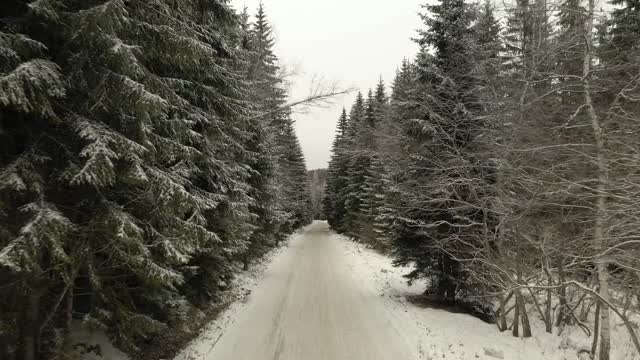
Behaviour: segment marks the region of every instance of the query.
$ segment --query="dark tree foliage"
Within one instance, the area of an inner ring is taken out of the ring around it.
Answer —
[[[312,215],[313,219],[320,220],[327,220],[324,212],[325,190],[327,185],[328,169],[318,169],[314,170],[310,170],[308,173],[310,184],[311,189],[312,207]]]
[[[259,9],[256,23],[251,25],[224,0],[204,1],[43,0],[27,1],[10,0],[0,4],[0,336],[7,339],[2,358],[45,359],[70,349],[68,332],[73,317],[105,330],[119,347],[131,353],[167,326],[186,321],[184,307],[186,303],[202,304],[215,299],[237,271],[236,259],[253,259],[277,243],[287,233],[308,222],[309,191],[304,162],[289,112],[280,110],[286,98],[272,50],[273,41],[263,8]]]
[[[349,115],[343,113],[330,165],[324,208],[331,226],[343,234],[390,252],[397,264],[412,267],[407,280],[428,279],[426,293],[432,300],[458,303],[485,317],[494,317],[501,331],[511,330],[514,336],[532,337],[531,312],[544,321],[547,333],[574,325],[586,328],[594,317],[588,304],[597,307],[592,353],[608,360],[613,352],[612,324],[624,325],[636,349],[619,356],[632,357],[640,352],[640,342],[628,315],[638,291],[637,257],[640,248],[634,240],[637,226],[637,138],[640,109],[640,4],[634,0],[615,0],[605,17],[592,1],[565,0],[552,4],[543,0],[518,0],[507,6],[502,19],[490,1],[474,5],[461,0],[441,0],[424,6],[424,30],[419,32],[420,51],[413,61],[404,61],[397,73],[387,102],[382,84],[365,99],[360,94]]]
[[[422,31],[418,40],[421,50],[414,64],[405,61],[398,72],[389,102],[382,83],[365,99],[359,95],[350,113],[344,144],[339,153],[335,151],[330,173],[327,199],[333,199],[333,213],[327,213],[333,227],[358,240],[392,251],[398,265],[413,264],[415,269],[406,277],[411,280],[425,277],[431,279],[430,293],[443,300],[452,301],[474,294],[474,287],[458,259],[464,256],[485,230],[486,198],[492,194],[492,169],[482,137],[488,125],[482,116],[488,106],[482,103],[477,91],[488,85],[490,75],[497,75],[501,60],[502,45],[498,39],[500,28],[489,3],[477,10],[461,0],[444,0],[436,4],[425,6],[427,12],[422,17],[428,30]],[[333,188],[338,179],[334,160],[346,154],[348,164],[339,175],[346,186]],[[343,211],[334,211],[343,205]]]
[[[406,135],[410,149],[410,157],[407,172],[409,178],[401,186],[407,192],[416,194],[408,203],[402,218],[415,230],[397,235],[394,249],[399,264],[415,263],[416,267],[408,278],[428,277],[432,279],[430,292],[442,299],[451,301],[474,292],[461,265],[456,259],[461,258],[469,243],[475,242],[481,232],[485,205],[482,200],[490,193],[489,167],[484,158],[482,144],[477,140],[483,133],[486,126],[479,115],[482,110],[477,92],[478,79],[474,74],[474,66],[479,55],[475,50],[477,45],[472,36],[472,23],[475,15],[462,0],[444,0],[437,4],[424,7],[430,12],[422,16],[429,30],[422,32],[418,41],[422,48],[416,62],[418,94],[412,101],[421,105],[417,117],[406,124]],[[489,24],[488,32],[495,24]]]
[[[335,138],[333,143],[332,154],[328,169],[328,176],[326,188],[326,194],[323,201],[323,209],[328,221],[332,228],[340,232],[343,231],[342,222],[346,213],[343,195],[343,190],[346,186],[346,179],[348,167],[347,146],[347,138],[349,121],[346,109],[343,109],[342,113],[338,121]]]
[[[636,0],[612,0],[608,3],[615,6],[609,19],[604,25],[604,31],[600,34],[605,38],[600,41],[604,45],[601,50],[604,54],[600,55],[612,64],[621,64],[633,62],[637,63],[640,50],[640,40],[637,35],[640,31],[640,1]]]
[[[243,254],[243,259],[246,269],[252,259],[261,255],[293,230],[310,222],[310,192],[308,179],[306,175],[305,161],[294,130],[294,124],[290,110],[284,108],[287,96],[277,61],[277,57],[273,51],[274,41],[271,26],[268,21],[264,7],[261,3],[257,11],[255,23],[242,26],[249,30],[244,46],[248,51],[247,73],[254,90],[254,104],[257,104],[258,112],[254,141],[250,144],[252,175],[249,181],[253,188],[252,199],[252,212],[257,215],[257,229],[253,233],[249,248]]]

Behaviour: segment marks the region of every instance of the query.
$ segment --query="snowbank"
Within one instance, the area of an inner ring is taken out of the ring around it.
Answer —
[[[406,298],[419,295],[424,291],[426,283],[414,283],[413,287],[408,286],[403,275],[409,272],[409,268],[397,268],[392,265],[391,259],[346,238],[340,236],[342,245],[355,277],[362,279],[363,286],[368,286],[377,291],[384,300],[386,310],[395,328],[413,349],[416,359],[434,360],[439,359],[469,360],[474,359],[541,360],[577,360],[581,349],[590,349],[591,341],[582,331],[574,327],[567,328],[561,336],[545,333],[543,322],[531,314],[533,338],[523,339],[512,337],[509,332],[501,333],[494,324],[489,324],[469,315],[452,313],[444,310],[420,307],[409,302]],[[612,354],[612,360],[640,360],[622,326],[614,326]]]

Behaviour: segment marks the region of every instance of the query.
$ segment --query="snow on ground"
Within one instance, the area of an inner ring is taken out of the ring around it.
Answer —
[[[385,314],[384,303],[376,291],[360,286],[361,279],[352,274],[339,238],[334,237],[325,222],[317,221],[307,228],[301,236],[294,239],[285,253],[269,265],[259,285],[248,299],[247,305],[239,312],[233,315],[235,319],[219,339],[209,333],[197,346],[199,350],[195,358],[199,360],[265,360],[269,359],[290,360],[410,360],[409,349],[406,342],[390,324]]]
[[[92,330],[84,328],[80,321],[73,321],[71,329],[71,334],[72,342],[74,345],[74,351],[71,355],[71,359],[94,360],[108,359],[111,360],[129,360],[129,358],[122,352],[114,347],[109,339],[102,330]]]
[[[453,313],[443,310],[420,307],[409,302],[406,296],[419,295],[425,290],[426,282],[415,283],[412,287],[408,286],[403,275],[409,272],[410,268],[395,268],[390,258],[344,237],[339,236],[354,277],[361,279],[363,284],[378,292],[384,300],[387,315],[395,329],[413,349],[416,359],[424,360],[449,359],[458,360],[491,359],[501,358],[511,360],[579,360],[578,351],[591,348],[591,341],[583,332],[575,327],[567,328],[562,336],[546,334],[542,321],[531,314],[532,330],[535,337],[528,339],[515,338],[508,332],[500,333],[495,324],[488,324],[470,315]],[[613,326],[612,360],[636,360],[640,358],[636,353],[623,326]]]
[[[287,244],[273,250],[269,253],[258,263],[253,264],[248,271],[242,272],[236,275],[231,292],[229,296],[238,300],[234,302],[213,321],[204,327],[201,331],[200,335],[176,356],[174,360],[198,360],[207,358],[226,330],[230,326],[237,320],[238,315],[245,307],[250,294],[256,289],[261,282],[265,271],[268,267],[283,261],[288,249],[289,244],[302,236],[304,230],[293,235],[288,239]]]

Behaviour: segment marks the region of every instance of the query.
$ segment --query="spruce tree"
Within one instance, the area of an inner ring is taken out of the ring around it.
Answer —
[[[408,180],[406,169],[408,169],[411,157],[408,146],[409,140],[409,133],[408,128],[410,120],[418,116],[419,112],[416,107],[415,94],[417,87],[415,66],[405,59],[397,71],[392,87],[388,108],[388,116],[384,117],[380,126],[380,131],[384,134],[380,142],[380,155],[383,162],[384,172],[380,178],[385,186],[380,203],[375,221],[374,230],[379,238],[387,248],[390,248],[398,257],[400,248],[396,242],[401,234],[409,234],[411,230],[411,225],[404,213],[405,205],[405,200],[410,199],[415,195],[404,191],[408,188],[400,185]]]
[[[358,93],[354,104],[351,109],[350,113],[345,147],[348,164],[347,170],[342,182],[347,185],[341,191],[341,198],[344,199],[344,204],[346,213],[343,222],[344,231],[347,235],[357,239],[359,235],[361,224],[364,179],[369,165],[364,146],[365,136],[367,129],[367,105],[362,93]]]
[[[251,211],[255,217],[255,227],[249,242],[248,248],[242,255],[245,270],[249,267],[251,260],[262,255],[276,243],[276,238],[281,236],[280,232],[284,219],[282,210],[277,202],[278,196],[278,152],[276,138],[281,115],[274,111],[285,102],[285,94],[281,87],[281,81],[278,76],[277,58],[273,52],[272,48],[274,44],[271,27],[267,19],[265,10],[262,4],[258,8],[254,24],[248,24],[248,13],[243,14],[243,29],[245,29],[245,40],[243,46],[248,52],[249,60],[246,65],[246,71],[253,90],[253,102],[257,105],[255,110],[258,117],[252,122],[254,138],[247,144],[248,158],[252,170],[249,182],[252,188],[250,195],[253,200]]]
[[[42,304],[47,302],[47,293],[54,284],[61,284],[70,272],[73,254],[71,250],[77,227],[57,206],[55,196],[50,190],[50,184],[56,182],[61,173],[57,167],[67,156],[56,143],[59,132],[64,132],[61,119],[57,116],[55,102],[66,94],[65,79],[58,66],[51,61],[51,55],[46,45],[32,36],[34,20],[23,1],[5,1],[0,6],[0,112],[0,333],[10,345],[8,349],[0,346],[0,357],[20,356],[25,359],[35,359],[38,355],[39,321]]]
[[[610,19],[607,20],[601,33],[601,57],[611,65],[618,65],[636,62],[640,53],[640,40],[637,38],[640,33],[640,1],[636,0],[611,0],[610,4],[614,6]]]
[[[387,200],[387,196],[389,191],[389,181],[386,167],[381,155],[375,153],[370,156],[370,166],[365,177],[363,189],[364,193],[362,206],[363,216],[363,226],[360,231],[360,237],[367,243],[379,249],[386,249],[388,246],[388,237],[387,224],[385,220]]]
[[[388,110],[388,106],[384,83],[381,79],[376,88],[375,94],[370,91],[367,103],[367,121],[363,134],[362,146],[363,156],[367,159],[368,167],[364,169],[364,181],[362,187],[362,212],[360,220],[359,238],[375,247],[383,248],[387,246],[387,242],[383,235],[387,232],[381,228],[385,226],[378,221],[384,206],[386,193],[388,189],[387,171],[381,153],[381,143],[379,135]]]
[[[347,148],[349,127],[349,121],[346,109],[343,109],[337,125],[335,138],[334,139],[331,158],[329,163],[326,189],[326,193],[323,206],[324,212],[330,226],[335,230],[339,232],[344,232],[343,223],[345,215],[344,190],[346,185],[348,166],[349,164],[348,159]]]
[[[559,29],[558,40],[563,50],[560,55],[558,61],[565,75],[578,75],[582,70],[582,58],[584,51],[584,42],[582,38],[586,19],[586,10],[581,4],[581,0],[565,0],[562,4],[558,12],[559,24]]]
[[[257,57],[254,61],[250,73],[263,103],[260,117],[271,133],[272,146],[266,151],[271,151],[276,160],[275,179],[274,184],[276,191],[273,210],[279,217],[271,222],[278,222],[278,240],[300,226],[305,225],[312,219],[308,208],[302,208],[310,204],[310,192],[308,179],[306,175],[304,156],[295,133],[295,126],[292,116],[291,110],[283,106],[286,102],[286,92],[284,88],[284,84],[273,48],[274,42],[271,27],[267,19],[264,6],[260,4],[252,32],[252,49]]]
[[[47,137],[49,160],[30,150],[44,176],[37,203],[25,202],[10,205],[11,215],[21,209],[32,216],[16,223],[16,233],[2,249],[2,261],[18,276],[27,276],[33,266],[42,269],[27,310],[32,318],[25,326],[49,333],[56,327],[68,329],[72,309],[86,309],[85,321],[105,328],[119,346],[133,352],[141,341],[162,328],[165,321],[175,315],[175,305],[187,295],[217,292],[218,279],[232,276],[231,255],[243,249],[251,230],[244,146],[250,126],[245,96],[247,87],[234,70],[238,54],[234,48],[235,14],[223,2],[213,2],[204,7],[186,3],[104,1],[90,4],[70,1],[40,1],[33,4],[33,36],[46,45],[67,79],[67,96],[54,107],[57,122]],[[50,254],[37,255],[27,268],[21,243],[39,238],[56,246]],[[23,354],[43,346],[24,339],[40,338],[22,330]],[[36,314],[61,311],[66,323],[51,322]],[[53,81],[55,73],[50,71],[48,93],[58,96],[62,93]],[[2,172],[14,172],[16,160],[8,158]],[[76,287],[91,296],[73,296]],[[53,299],[59,298],[70,304],[62,308]],[[51,260],[62,263],[57,267],[45,262]],[[44,92],[39,101],[46,106]],[[65,242],[51,243],[55,237]],[[25,237],[16,237],[20,230]]]
[[[313,219],[318,220],[326,220],[323,209],[326,192],[327,174],[328,169],[316,169],[308,172],[309,176],[311,189],[312,207],[312,211]]]
[[[286,127],[285,132],[286,138],[285,167],[287,170],[287,177],[288,193],[286,196],[288,200],[287,208],[292,213],[289,219],[290,227],[290,232],[308,224],[312,221],[311,206],[311,195],[309,179],[308,178],[304,155],[298,140],[292,123]]]
[[[424,6],[428,12],[422,16],[429,30],[422,31],[419,41],[421,51],[417,60],[418,87],[419,117],[406,123],[407,145],[410,157],[402,187],[405,194],[415,194],[406,198],[402,217],[406,225],[395,232],[394,250],[399,264],[416,263],[416,269],[408,275],[410,279],[425,277],[431,278],[431,292],[442,300],[453,301],[472,292],[463,267],[453,257],[464,258],[467,242],[476,242],[481,231],[483,199],[489,189],[486,167],[482,165],[482,149],[476,140],[483,132],[485,126],[478,116],[480,109],[476,91],[477,81],[473,75],[474,55],[470,37],[473,14],[463,0],[442,0],[438,4]],[[431,47],[435,50],[433,55],[428,51]]]
[[[281,111],[287,98],[272,49],[273,39],[262,7],[253,27],[223,0],[205,2],[121,0],[42,0],[34,2],[11,0],[0,5],[0,220],[0,332],[9,332],[10,356],[29,360],[58,357],[69,348],[68,335],[72,317],[81,317],[86,325],[101,327],[121,349],[133,354],[165,328],[185,320],[186,303],[202,304],[217,299],[237,271],[236,260],[260,255],[288,232],[309,222],[310,198],[304,160],[289,110]]]
[[[472,38],[474,41],[472,45],[472,50],[474,53],[475,66],[473,71],[483,84],[488,91],[489,86],[496,86],[497,80],[503,68],[504,45],[502,39],[502,29],[499,21],[495,15],[495,9],[491,2],[487,0],[477,10],[475,22],[472,27]]]

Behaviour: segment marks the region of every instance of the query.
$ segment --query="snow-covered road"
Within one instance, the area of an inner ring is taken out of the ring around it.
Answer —
[[[339,360],[355,360],[410,359],[406,353],[407,346],[385,317],[385,312],[379,294],[362,285],[354,278],[346,261],[345,252],[337,237],[331,236],[327,225],[322,222],[316,222],[305,230],[304,234],[293,239],[288,250],[272,263],[258,287],[249,298],[247,305],[238,313],[236,322],[229,327],[211,351],[193,358],[217,360]]]
[[[264,265],[254,266],[251,271],[238,277],[235,288],[239,292],[252,292],[244,301],[236,302],[173,360],[484,360],[575,360],[582,349],[590,348],[590,339],[577,328],[569,328],[560,336],[545,333],[543,323],[535,317],[531,318],[535,337],[527,340],[512,337],[509,332],[500,333],[493,324],[488,324],[468,315],[411,304],[406,298],[418,295],[426,288],[426,282],[420,281],[413,287],[409,287],[404,276],[412,268],[396,268],[388,257],[331,232],[325,222],[316,222],[301,233],[292,236],[288,247],[279,249],[265,259]],[[617,327],[612,359],[639,360],[623,333]]]

